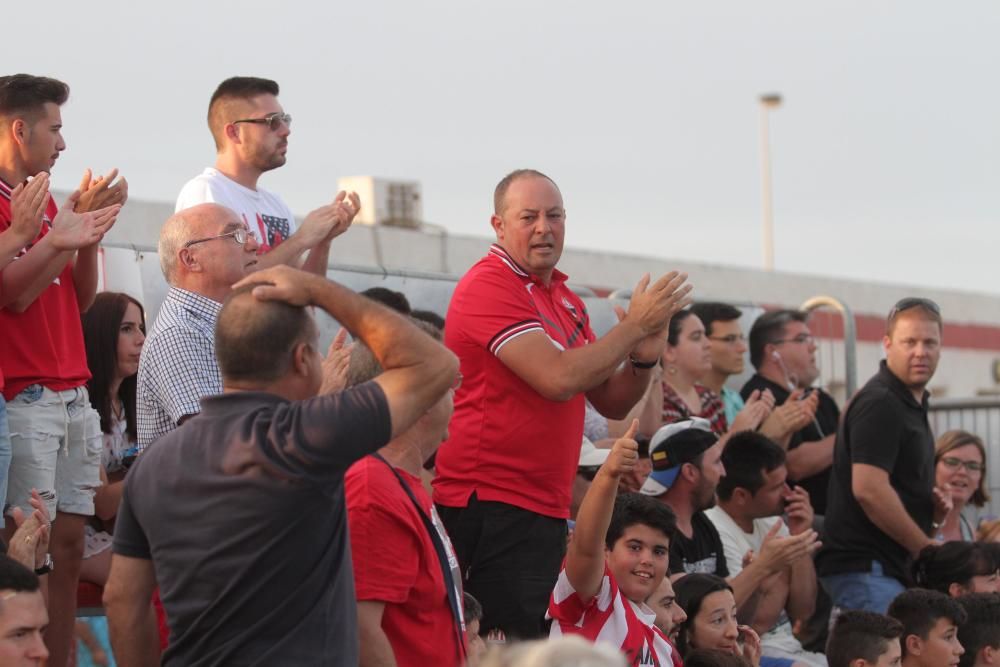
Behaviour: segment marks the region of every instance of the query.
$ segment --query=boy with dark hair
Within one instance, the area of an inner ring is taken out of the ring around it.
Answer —
[[[656,614],[644,602],[657,588],[668,570],[670,540],[676,528],[676,519],[669,507],[637,494],[616,495],[621,478],[635,467],[638,460],[638,444],[633,439],[639,423],[635,419],[626,434],[614,443],[611,453],[596,475],[580,507],[573,538],[569,545],[566,560],[551,596],[548,614],[553,620],[550,637],[579,634],[592,641],[600,640],[612,643],[624,653],[629,664],[680,664],[676,650],[655,624]]]
[[[940,592],[915,588],[903,591],[889,604],[888,615],[900,621],[904,629],[901,640],[902,667],[957,667],[964,650],[958,638],[958,627],[967,621],[967,613],[955,600]]]
[[[486,645],[479,633],[483,612],[482,606],[476,598],[469,593],[463,592],[463,615],[465,620],[466,630],[465,634],[467,647],[467,667],[476,667],[486,652]]]
[[[959,667],[983,667],[1000,665],[1000,596],[993,593],[970,593],[957,598],[958,603],[962,606],[967,615],[967,621],[959,626],[958,639],[966,651],[959,660]]]
[[[826,654],[829,667],[899,667],[901,659],[900,638],[903,632],[903,625],[895,619],[875,612],[859,611],[845,611],[838,616],[831,631],[826,648]]]

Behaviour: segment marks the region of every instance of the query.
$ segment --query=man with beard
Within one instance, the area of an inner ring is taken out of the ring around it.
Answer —
[[[677,529],[670,543],[670,560],[669,571],[671,576],[695,573],[707,573],[726,578],[730,577],[725,551],[718,531],[704,512],[716,504],[716,488],[726,473],[721,457],[727,438],[719,439],[713,434],[707,420],[696,418],[667,425],[657,431],[650,442],[650,454],[653,470],[640,492],[655,497],[672,508],[677,518]],[[793,562],[815,550],[818,535],[811,528],[797,535],[779,536],[780,521],[767,533],[760,550],[740,572],[729,580],[738,606],[743,606],[766,578],[784,570]]]
[[[829,489],[825,544],[816,561],[821,580],[837,607],[885,613],[891,601],[905,589],[907,560],[933,541],[931,536],[950,509],[950,491],[935,488],[935,441],[928,423],[928,384],[934,373],[940,357],[942,322],[939,306],[926,298],[904,298],[890,310],[883,345],[886,356],[878,371],[851,401],[837,436],[833,469]]]
[[[333,202],[311,212],[299,228],[292,212],[279,195],[256,186],[261,174],[285,165],[291,119],[278,102],[279,85],[271,80],[253,77],[232,77],[222,82],[211,97],[207,120],[217,148],[217,163],[185,184],[177,199],[175,213],[202,203],[217,203],[234,210],[252,232],[257,241],[261,257],[258,270],[283,263],[298,266],[301,257],[308,252],[301,268],[326,276],[331,240],[347,230],[360,208],[360,201],[356,193],[339,192]]]

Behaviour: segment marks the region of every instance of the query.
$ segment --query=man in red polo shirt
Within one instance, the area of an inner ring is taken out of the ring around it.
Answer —
[[[100,483],[99,471],[101,442],[99,420],[89,401],[85,382],[90,378],[79,314],[90,306],[96,294],[98,242],[112,225],[128,193],[123,180],[112,186],[117,171],[95,181],[88,170],[80,187],[59,211],[47,191],[47,176],[64,148],[60,106],[68,99],[68,85],[54,79],[20,74],[0,77],[0,232],[13,226],[12,221],[30,209],[40,232],[0,273],[0,359],[12,451],[6,505],[31,512],[31,489],[37,489],[54,519],[50,547],[54,568],[48,578],[49,624],[44,634],[52,665],[66,665],[74,634],[77,583],[82,555],[85,517],[94,514],[93,491]],[[40,185],[20,187],[29,177],[44,179]],[[14,530],[13,522],[6,522],[7,538]]]
[[[564,554],[571,489],[582,439],[585,398],[608,418],[622,419],[645,392],[652,368],[662,353],[669,317],[689,303],[685,274],[669,273],[651,285],[647,275],[638,283],[622,321],[598,341],[592,332],[584,303],[566,286],[567,276],[555,268],[564,246],[565,212],[560,191],[552,180],[535,170],[518,170],[505,177],[496,187],[491,224],[498,240],[458,283],[448,310],[445,343],[460,359],[463,382],[456,395],[450,436],[437,453],[434,499],[457,552],[468,591],[483,603],[482,632],[500,627],[509,636],[528,638],[545,635],[543,618]]]

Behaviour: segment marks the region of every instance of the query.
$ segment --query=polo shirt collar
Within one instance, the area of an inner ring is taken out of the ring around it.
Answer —
[[[886,360],[881,360],[878,373],[883,382],[907,404],[913,408],[925,411],[928,409],[928,393],[925,389],[922,400],[918,403],[909,388],[896,376],[888,368]]]
[[[221,310],[222,304],[202,295],[177,287],[171,287],[168,293],[167,298],[178,303],[181,307],[190,312],[197,317],[214,322],[216,321]]]
[[[496,243],[492,243],[488,254],[504,263],[510,270],[523,279],[526,279],[542,285],[541,279],[520,266],[503,247]],[[562,282],[568,281],[568,276],[557,269],[554,269],[551,279],[551,283]]]

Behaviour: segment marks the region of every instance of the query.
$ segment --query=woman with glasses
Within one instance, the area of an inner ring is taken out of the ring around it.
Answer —
[[[985,460],[986,454],[983,442],[978,436],[963,430],[953,430],[945,433],[937,440],[935,454],[936,470],[936,486],[950,489],[953,508],[937,528],[936,538],[943,541],[974,541],[975,531],[962,513],[966,505],[970,503],[977,507],[983,507],[989,498],[985,488]]]

